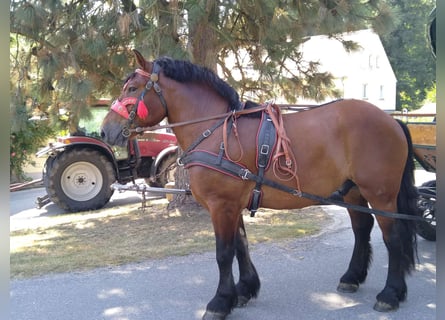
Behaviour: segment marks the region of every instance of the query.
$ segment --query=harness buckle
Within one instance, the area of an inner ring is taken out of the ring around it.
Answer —
[[[248,176],[251,172],[247,169],[241,169],[239,173],[240,178],[243,180],[249,180]]]
[[[122,135],[126,138],[128,138],[129,137],[131,133],[130,134],[130,129],[128,127],[124,127],[122,130]]]
[[[153,87],[156,93],[159,95],[162,91],[160,87],[157,83],[153,83]]]
[[[177,165],[183,167],[181,166],[185,166],[184,165],[182,157],[178,157],[176,161],[176,163]]]
[[[260,149],[260,154],[264,155],[268,155],[269,153],[270,148],[269,145],[263,144]]]
[[[202,136],[206,138],[210,136],[212,132],[210,131],[212,130],[209,129],[205,130],[202,134]]]

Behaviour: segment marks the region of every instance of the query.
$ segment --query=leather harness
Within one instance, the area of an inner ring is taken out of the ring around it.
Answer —
[[[274,108],[280,114],[279,109],[276,105],[268,104],[255,108],[229,112],[225,114],[213,116],[165,126],[158,126],[142,128],[132,128],[134,117],[139,103],[135,103],[135,109],[130,112],[128,127],[123,128],[122,134],[127,137],[133,132],[139,133],[164,127],[173,127],[215,119],[221,119],[210,128],[204,131],[189,147],[178,160],[178,165],[183,165],[187,168],[194,165],[198,165],[209,168],[238,179],[254,181],[255,185],[249,206],[252,216],[254,216],[260,204],[261,198],[261,186],[265,185],[293,195],[306,198],[320,204],[335,205],[369,214],[375,214],[391,218],[424,221],[432,220],[420,216],[389,212],[343,202],[343,197],[355,185],[352,181],[348,180],[335,192],[328,198],[301,191],[296,173],[296,162],[293,171],[291,167],[295,161],[292,153],[287,144],[289,140],[286,136],[281,119],[272,118],[268,115],[272,113]],[[224,124],[224,133],[230,134],[234,119],[244,114],[252,113],[261,111],[263,115],[259,127],[257,135],[257,150],[256,163],[258,170],[258,174],[254,174],[246,167],[227,158],[224,142],[221,142],[219,154],[195,148],[219,127]],[[292,188],[263,177],[270,164],[272,152],[274,152],[273,160],[275,165],[278,157],[284,156],[287,168],[284,168],[285,174],[296,180],[297,188]],[[147,83],[144,91],[138,100],[143,100],[145,93],[153,87],[159,98],[167,116],[167,105],[157,81],[160,70],[160,66],[155,62],[153,71]],[[267,107],[271,107],[268,114]]]
[[[249,179],[248,174],[249,170],[244,166],[236,162],[229,159],[225,156],[225,149],[224,142],[221,142],[218,154],[194,148],[218,127],[222,125],[222,121],[216,123],[213,127],[207,130],[183,154],[179,161],[186,168],[197,165],[209,168],[220,172],[227,175],[245,180]],[[262,117],[258,128],[256,148],[256,166],[258,170],[254,180],[256,183],[252,193],[248,207],[253,217],[259,208],[262,194],[261,190],[264,180],[264,175],[270,165],[272,152],[275,148],[277,138],[276,129],[268,113],[262,111]],[[232,117],[227,124],[231,128],[233,124]]]

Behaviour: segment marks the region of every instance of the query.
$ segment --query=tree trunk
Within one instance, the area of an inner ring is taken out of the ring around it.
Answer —
[[[168,205],[168,209],[171,210],[177,208],[182,208],[187,207],[188,209],[201,208],[201,207],[195,200],[192,195],[178,194],[174,194],[172,201],[170,201]],[[181,166],[177,166],[175,173],[175,188],[188,190],[190,189],[190,185],[188,171],[184,169],[185,168]],[[183,155],[183,150],[179,150],[179,156]]]
[[[217,12],[216,1],[212,0],[206,2],[205,7],[193,12],[196,14],[189,16],[190,26],[189,48],[192,55],[193,62],[199,65],[204,66],[216,72],[218,47],[217,45],[218,39],[215,31],[215,27],[217,19]],[[169,205],[169,209],[187,206],[185,207],[195,206],[199,209],[200,205],[194,200],[193,196],[181,195],[175,195]],[[188,173],[183,167],[178,167],[175,174],[175,188],[182,189],[190,189],[190,185]],[[182,154],[182,149],[179,153]]]
[[[205,3],[205,7],[202,7],[201,10],[194,10],[189,18],[190,33],[189,34],[189,47],[194,63],[204,66],[216,72],[217,58],[217,54],[219,51],[218,40],[218,36],[216,32],[218,17],[217,4],[215,0],[210,0]]]

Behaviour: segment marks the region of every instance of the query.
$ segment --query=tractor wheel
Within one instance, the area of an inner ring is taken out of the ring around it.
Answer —
[[[100,209],[109,201],[114,191],[110,186],[116,179],[112,163],[102,154],[98,151],[90,149],[72,149],[59,154],[48,163],[44,177],[44,184],[50,199],[61,208],[70,212],[75,212]]]

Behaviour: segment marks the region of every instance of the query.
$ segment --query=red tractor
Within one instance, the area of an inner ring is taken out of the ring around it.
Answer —
[[[78,132],[64,137],[58,137],[56,142],[51,143],[36,154],[38,157],[49,156],[45,163],[43,170],[43,182],[47,192],[46,196],[37,200],[38,208],[51,201],[66,211],[74,212],[99,209],[108,203],[114,191],[111,185],[116,182],[123,185],[141,178],[151,187],[163,187],[169,182],[173,181],[173,171],[177,157],[177,142],[174,134],[166,132],[147,132],[130,142],[126,148],[111,146],[103,142],[98,134],[101,121],[109,109],[109,100],[100,100],[91,109],[92,116],[87,120],[80,120]]]

